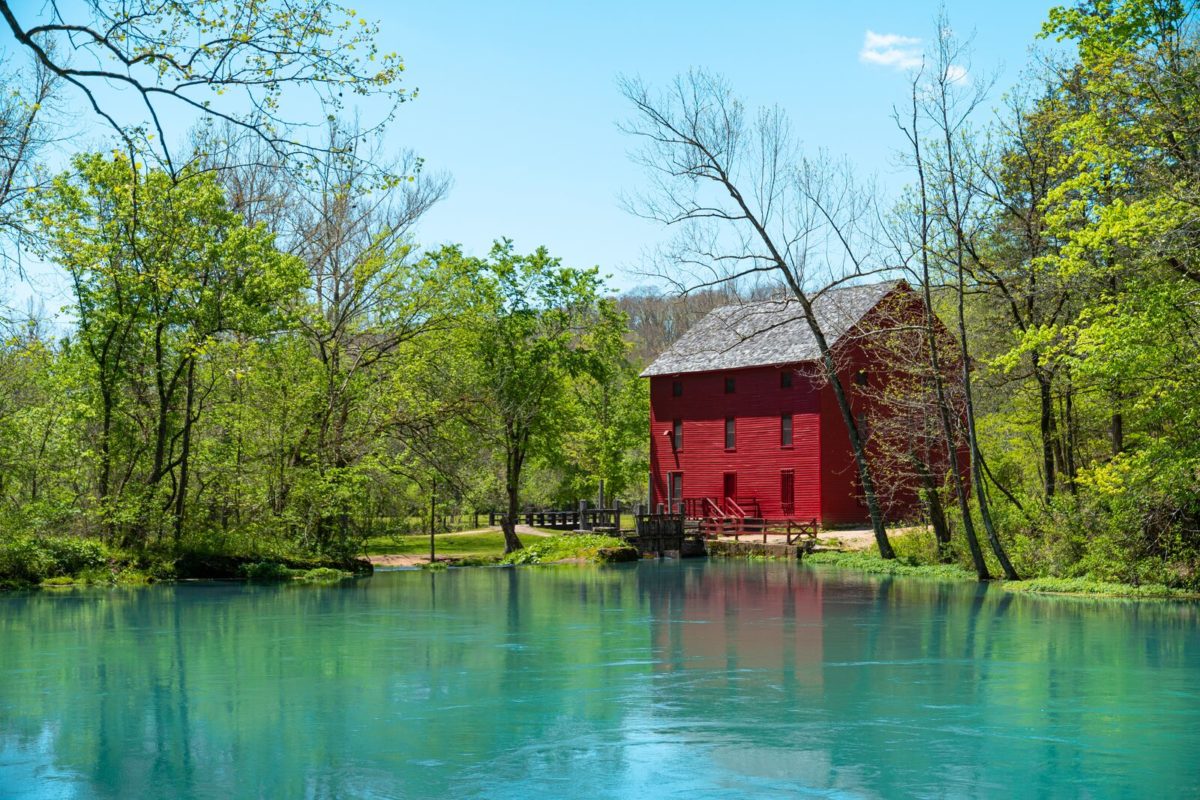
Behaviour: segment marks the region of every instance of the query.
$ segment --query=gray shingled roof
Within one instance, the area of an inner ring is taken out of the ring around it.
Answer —
[[[640,374],[644,377],[787,364],[813,360],[819,356],[818,348],[798,302],[793,297],[718,307],[710,312],[654,361]],[[890,281],[881,283],[835,288],[820,296],[814,305],[815,315],[828,343],[832,346],[902,281]]]

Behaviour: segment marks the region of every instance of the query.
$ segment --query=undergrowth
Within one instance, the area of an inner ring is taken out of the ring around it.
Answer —
[[[578,559],[602,563],[619,560],[631,560],[637,557],[636,550],[618,538],[594,534],[569,534],[543,537],[531,542],[521,549],[505,555],[500,563],[517,565],[526,564],[541,564],[572,559]]]

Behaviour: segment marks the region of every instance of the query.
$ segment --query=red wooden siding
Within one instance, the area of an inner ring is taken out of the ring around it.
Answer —
[[[820,518],[820,434],[818,390],[808,380],[796,375],[790,388],[781,388],[780,367],[762,367],[732,371],[651,377],[651,462],[653,503],[667,503],[667,473],[683,472],[683,498],[710,497],[719,502],[723,500],[725,473],[736,473],[737,497],[757,499],[761,515],[771,518]],[[794,470],[795,504],[792,514],[785,514],[781,500],[782,471]],[[781,447],[781,418],[784,413],[793,414],[793,446]],[[683,422],[683,448],[678,452],[672,452],[672,423],[676,418]],[[736,446],[731,451],[725,448],[726,418],[735,418]],[[672,386],[675,381],[683,382],[683,396],[673,397]],[[725,393],[725,378],[735,379],[735,392]]]
[[[822,520],[823,525],[840,525],[865,522],[869,520],[868,510],[858,489],[858,472],[844,421],[832,385],[826,385],[821,391],[821,456],[823,469]],[[853,390],[850,377],[854,369],[849,367],[843,377],[843,385],[851,397],[851,406],[857,413],[865,409],[865,403]]]

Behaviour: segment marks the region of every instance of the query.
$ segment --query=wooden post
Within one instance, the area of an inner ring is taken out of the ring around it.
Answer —
[[[431,488],[430,515],[430,564],[435,563],[435,539],[436,517],[436,478],[434,478]]]
[[[621,515],[622,509],[620,500],[616,500],[614,503],[614,526],[616,534],[619,536],[621,532]]]

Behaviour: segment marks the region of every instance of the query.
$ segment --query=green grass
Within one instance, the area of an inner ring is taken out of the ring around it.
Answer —
[[[1064,578],[1044,577],[1027,580],[1002,582],[1002,587],[1007,591],[1027,593],[1037,593],[1083,595],[1102,597],[1127,597],[1147,599],[1181,599],[1196,598],[1197,594],[1157,584],[1134,585],[1121,583],[1099,581],[1086,578]]]
[[[876,552],[868,551],[842,552],[823,551],[804,555],[803,564],[856,570],[873,574],[921,577],[945,579],[974,580],[974,574],[955,564],[920,564],[909,558],[899,558],[887,560],[880,558]]]
[[[599,563],[604,563],[617,560],[632,560],[637,558],[637,551],[618,538],[592,534],[566,534],[525,541],[525,547],[504,557],[503,564],[542,564],[560,561],[578,559]]]
[[[1044,577],[1018,581],[995,581],[1002,590],[1013,592],[1120,598],[1155,599],[1194,599],[1200,596],[1194,593],[1157,584],[1134,585],[1081,578]],[[975,580],[975,573],[960,565],[923,564],[911,557],[902,556],[891,560],[880,559],[876,550],[853,552],[817,552],[805,556],[804,564],[850,569],[873,574],[965,580]]]
[[[443,557],[457,558],[498,558],[503,555],[504,547],[503,533],[498,532],[455,534],[438,534],[435,539],[436,556]],[[367,540],[363,552],[367,555],[405,555],[428,556],[429,550],[429,535],[404,535],[401,536],[378,537]]]

